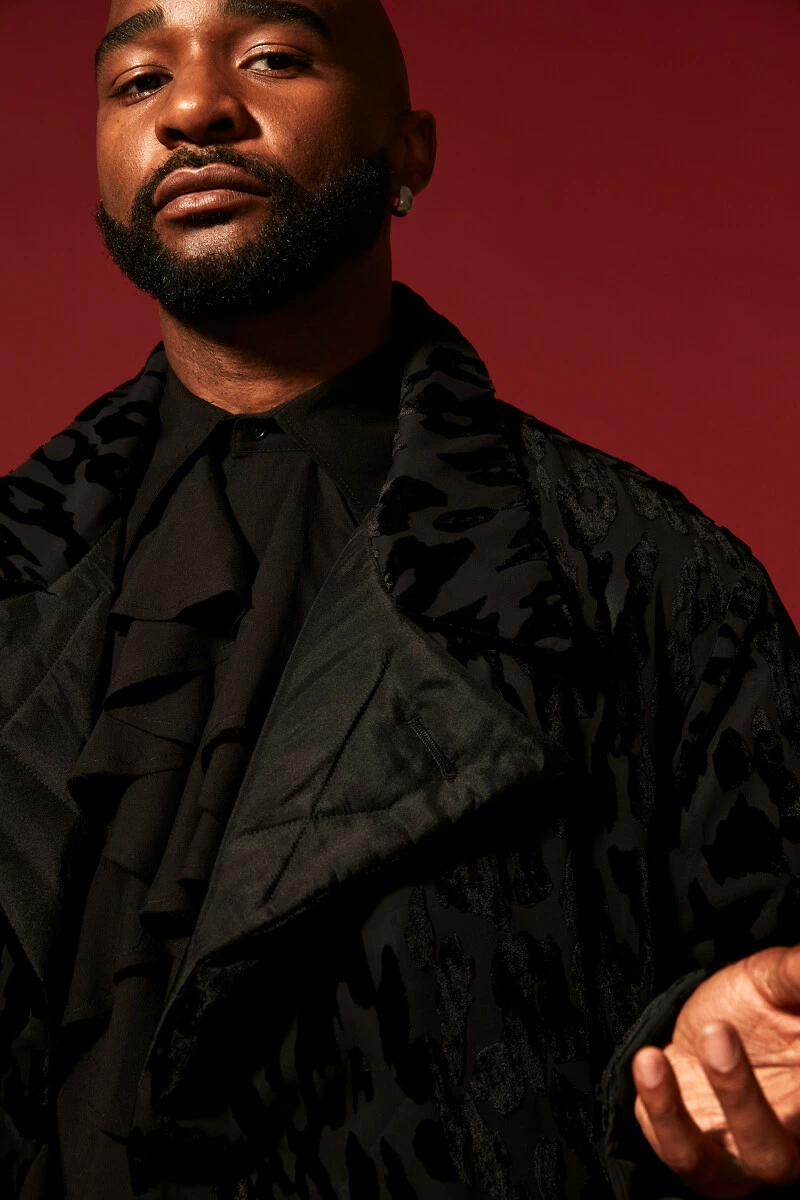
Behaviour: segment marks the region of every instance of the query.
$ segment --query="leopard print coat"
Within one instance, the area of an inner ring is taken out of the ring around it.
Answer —
[[[335,1200],[662,1200],[689,1195],[647,1149],[633,1119],[629,1061],[638,1044],[667,1039],[681,1002],[707,973],[760,947],[797,939],[800,850],[800,645],[766,572],[743,543],[703,515],[674,488],[497,400],[483,363],[454,327],[398,285],[397,320],[410,339],[392,467],[376,507],[358,529],[321,592],[293,653],[238,798],[194,934],[149,1052],[128,1150],[133,1192],[144,1197]],[[3,917],[0,981],[0,1196],[40,1197],[54,1147],[49,1058],[66,972],[85,831],[65,780],[96,719],[107,613],[118,588],[124,517],[155,441],[166,360],[158,348],[139,377],[100,400],[0,484],[0,907]]]

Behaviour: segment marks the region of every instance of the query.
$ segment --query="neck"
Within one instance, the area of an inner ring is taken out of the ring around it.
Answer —
[[[185,321],[162,309],[160,313],[162,333],[168,361],[181,382],[196,395],[231,413],[265,412],[326,381],[378,348],[392,334],[391,257],[387,252],[376,261],[375,255],[350,263],[337,274],[279,310],[234,317]]]

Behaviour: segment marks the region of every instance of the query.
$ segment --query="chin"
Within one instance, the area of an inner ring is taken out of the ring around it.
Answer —
[[[181,229],[160,230],[160,240],[165,249],[174,254],[188,259],[192,259],[218,251],[234,252],[243,248],[258,236],[260,226],[256,223],[219,217],[213,221],[209,216]]]
[[[219,254],[226,256],[233,256],[247,250],[248,243],[253,241],[253,236],[231,234],[228,230],[209,229],[183,238],[162,238],[163,248],[175,259],[183,259],[187,263],[193,263],[205,258],[211,259]]]

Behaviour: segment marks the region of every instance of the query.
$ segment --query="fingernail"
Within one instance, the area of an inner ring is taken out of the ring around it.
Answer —
[[[649,1053],[638,1058],[636,1066],[637,1075],[641,1083],[649,1089],[657,1088],[662,1082],[665,1076],[664,1062],[661,1055]]]
[[[706,1059],[712,1068],[721,1073],[727,1073],[733,1070],[739,1060],[739,1047],[731,1032],[727,1027],[720,1025],[706,1027],[703,1034],[703,1047]]]

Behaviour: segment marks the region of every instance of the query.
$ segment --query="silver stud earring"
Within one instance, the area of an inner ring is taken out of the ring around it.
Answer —
[[[411,189],[406,185],[401,186],[393,208],[393,215],[399,218],[407,217],[411,213],[414,203],[414,195]]]

